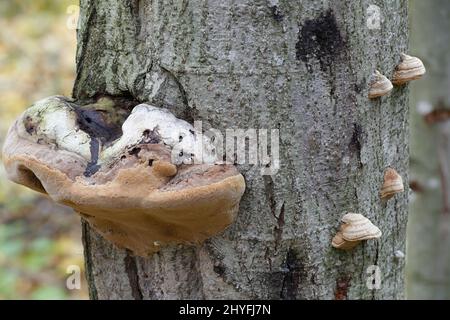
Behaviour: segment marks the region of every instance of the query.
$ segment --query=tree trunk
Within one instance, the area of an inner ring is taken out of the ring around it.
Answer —
[[[407,52],[407,1],[309,1],[247,0],[243,1],[133,0],[81,0],[80,28],[78,36],[77,73],[74,95],[80,102],[96,95],[117,95],[167,108],[178,116],[191,122],[195,119],[223,131],[227,128],[280,129],[280,170],[272,176],[262,176],[258,166],[239,165],[247,184],[237,221],[222,234],[199,246],[180,245],[166,248],[148,258],[133,257],[128,251],[116,249],[84,224],[85,259],[91,297],[101,299],[220,299],[224,298],[275,299],[396,299],[404,296],[404,261],[393,258],[396,250],[405,251],[408,191],[385,203],[380,202],[379,193],[385,167],[393,166],[407,183],[408,157],[408,87],[395,88],[390,96],[371,101],[367,99],[370,76],[377,69],[390,77],[403,52]],[[380,241],[367,241],[348,252],[332,249],[331,242],[344,212],[361,212],[383,231]],[[371,264],[379,266],[381,273],[381,289],[373,290],[366,286],[369,275],[366,271]],[[367,27],[368,9],[373,2],[380,6],[381,28],[373,29]]]
[[[415,191],[411,207],[411,218],[408,225],[407,286],[407,297],[415,299],[450,299],[450,234],[450,124],[449,120],[450,102],[450,57],[448,53],[450,49],[450,1],[442,0],[424,2],[415,0],[411,2],[411,46],[414,54],[423,57],[429,74],[414,88],[411,102],[412,112],[411,151],[411,180]]]

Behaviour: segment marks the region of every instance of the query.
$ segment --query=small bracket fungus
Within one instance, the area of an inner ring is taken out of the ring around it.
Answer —
[[[376,70],[372,77],[370,84],[369,94],[369,98],[372,99],[386,95],[393,89],[393,86],[391,82],[387,77],[382,74],[377,70]]]
[[[402,177],[397,173],[395,169],[391,168],[387,168],[385,171],[383,184],[380,191],[380,197],[383,199],[387,200],[391,198],[396,194],[404,191],[404,187]]]
[[[190,124],[176,117],[167,110],[144,104],[136,105],[131,112],[118,106],[111,100],[105,98],[91,105],[79,106],[63,97],[55,96],[41,100],[24,112],[9,130],[3,149],[3,160],[9,179],[39,192],[46,194],[55,201],[73,207],[94,228],[107,239],[120,247],[128,248],[138,255],[145,256],[157,251],[164,245],[176,243],[198,243],[221,232],[232,223],[237,214],[240,200],[245,188],[244,178],[234,166],[214,164],[211,145],[208,139],[199,138]]]
[[[426,72],[426,70],[422,62],[419,58],[411,56],[405,54],[401,54],[402,60],[396,68],[392,79],[392,83],[396,85],[402,85],[410,81],[418,79],[422,77]]]
[[[372,224],[370,220],[360,214],[352,213],[347,213],[341,218],[342,224],[340,229],[337,233],[332,240],[332,246],[337,249],[348,250],[353,248],[362,241],[372,239],[380,238],[382,234],[378,227]]]

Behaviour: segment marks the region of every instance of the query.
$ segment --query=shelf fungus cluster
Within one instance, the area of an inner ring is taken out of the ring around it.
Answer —
[[[342,217],[341,221],[342,223],[339,230],[332,240],[332,246],[335,248],[345,250],[349,250],[353,248],[358,245],[361,241],[380,238],[382,234],[379,228],[375,226],[372,222],[361,214],[353,213],[347,213]]]
[[[119,247],[128,248],[138,255],[145,256],[157,251],[164,245],[176,243],[198,243],[221,232],[234,221],[245,186],[244,178],[233,165],[214,164],[211,142],[196,132],[190,124],[176,117],[167,110],[143,104],[123,109],[110,99],[104,98],[91,105],[80,106],[61,96],[53,96],[37,102],[20,116],[9,130],[3,149],[3,160],[9,179],[39,192],[46,194],[55,201],[73,207],[99,233]]]
[[[391,198],[396,194],[404,191],[404,187],[402,177],[398,174],[396,170],[392,168],[387,168],[385,171],[384,175],[383,184],[380,191],[380,197],[385,200],[387,200]]]
[[[392,82],[396,85],[402,85],[410,81],[415,80],[421,78],[425,74],[426,70],[423,63],[419,58],[403,54],[402,53],[401,57],[402,59],[399,65],[397,66],[393,75]]]
[[[393,89],[393,86],[391,82],[387,77],[382,74],[377,70],[372,77],[371,83],[369,91],[369,98],[372,99],[386,95]]]
[[[396,67],[391,81],[386,76],[382,74],[377,70],[376,70],[371,79],[369,83],[370,84],[369,93],[368,95],[369,99],[374,99],[386,95],[393,89],[393,85],[402,85],[407,83],[407,82],[421,78],[426,72],[424,65],[420,59],[416,57],[411,56],[401,53],[401,62]]]

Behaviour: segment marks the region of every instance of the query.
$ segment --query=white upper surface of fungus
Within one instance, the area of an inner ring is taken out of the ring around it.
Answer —
[[[146,104],[141,104],[134,107],[131,113],[122,126],[122,136],[109,147],[103,151],[100,158],[100,162],[105,162],[115,157],[129,146],[137,144],[143,139],[144,132],[149,130],[158,134],[164,143],[172,148],[172,161],[175,165],[183,163],[187,164],[194,163],[212,163],[216,160],[210,150],[213,148],[212,144],[202,135],[194,131],[194,127],[186,121],[177,118],[166,109],[159,108]]]
[[[54,96],[40,100],[24,112],[22,119],[29,119],[30,123],[34,123],[35,132],[34,137],[38,139],[43,139],[47,142],[55,144],[61,149],[76,153],[88,160],[91,156],[90,149],[90,144],[91,138],[87,133],[79,129],[77,123],[77,116],[72,107],[58,96]],[[19,127],[19,134],[25,138],[31,138],[31,136],[26,130],[25,125]]]
[[[203,163],[212,164],[217,160],[212,151],[214,146],[207,137],[200,133],[194,131],[194,127],[186,121],[177,118],[167,109],[159,108],[146,104],[138,104],[132,111],[122,126],[122,136],[104,149],[100,146],[99,164],[107,162],[119,156],[129,147],[138,144],[143,140],[146,131],[156,133],[164,143],[172,149],[172,163],[177,164],[198,164]],[[90,143],[91,139],[89,134],[80,129],[77,123],[77,114],[72,106],[58,96],[53,96],[39,101],[25,111],[22,119],[29,117],[30,121],[35,123],[35,133],[31,136],[24,125],[19,127],[21,136],[30,139],[43,139],[48,143],[54,144],[60,149],[66,150],[80,155],[88,161],[91,157]]]

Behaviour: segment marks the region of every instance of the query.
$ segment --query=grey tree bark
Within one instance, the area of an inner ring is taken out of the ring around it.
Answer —
[[[450,95],[450,57],[448,53],[450,49],[450,1],[438,0],[426,2],[414,0],[411,4],[411,47],[413,52],[423,58],[428,70],[427,76],[413,87],[411,103],[411,182],[415,191],[411,205],[411,218],[408,224],[407,287],[407,297],[415,299],[450,299],[450,238],[449,234],[450,226]]]
[[[280,170],[274,176],[261,176],[259,166],[240,165],[247,184],[237,220],[227,231],[198,247],[181,245],[166,248],[148,258],[138,258],[109,244],[86,225],[83,234],[87,273],[92,299],[205,299],[209,298],[290,299],[395,299],[404,297],[404,261],[394,259],[395,250],[404,250],[408,196],[406,192],[383,204],[378,197],[384,169],[392,165],[407,182],[408,156],[408,87],[395,88],[391,96],[372,101],[367,100],[369,78],[376,68],[390,77],[402,53],[407,51],[407,0],[380,1],[354,1],[212,0],[206,1],[170,0],[81,0],[80,28],[78,33],[77,76],[73,94],[80,102],[99,95],[113,95],[168,108],[178,116],[190,121],[200,120],[217,129],[235,128],[280,129]],[[384,234],[380,241],[369,241],[348,252],[333,249],[330,243],[339,226],[340,217],[347,211],[362,213],[379,226]],[[381,290],[370,290],[366,285],[370,265],[379,265],[381,272]],[[371,4],[379,5],[382,21],[379,29],[367,28],[368,8]]]

